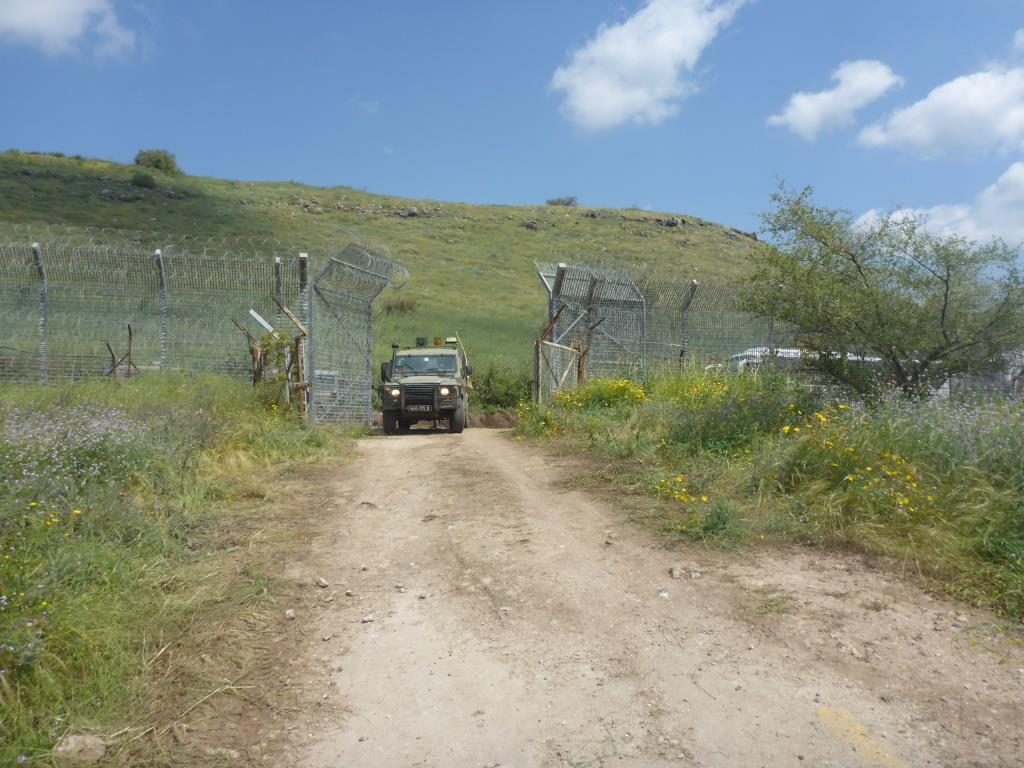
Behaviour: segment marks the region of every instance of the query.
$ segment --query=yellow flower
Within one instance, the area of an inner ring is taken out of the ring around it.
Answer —
[[[28,501],[28,507],[33,508],[34,508],[38,506],[38,502],[34,501],[30,501],[29,503]]]
[[[700,498],[703,503],[708,503],[709,498],[705,495],[702,495]]]
[[[782,429],[783,434],[789,434],[790,430],[791,432],[791,428],[789,425],[785,425]]]

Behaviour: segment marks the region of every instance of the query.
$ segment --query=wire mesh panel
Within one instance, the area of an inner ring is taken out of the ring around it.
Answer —
[[[777,347],[786,343],[791,335],[771,319],[750,314],[739,309],[737,290],[732,287],[671,280],[642,275],[635,276],[610,267],[544,263],[537,263],[538,275],[548,294],[551,329],[547,341],[586,350],[586,373],[590,376],[638,376],[656,363],[694,357],[709,361],[721,361],[753,347]]]
[[[174,245],[161,251],[166,298],[160,312],[168,330],[164,353],[168,366],[233,374],[248,374],[250,366],[246,343],[231,321],[251,328],[258,338],[266,332],[250,314],[252,309],[276,329],[294,332],[287,320],[281,317],[273,298],[298,311],[302,290],[302,271],[308,270],[299,254],[271,252],[251,254],[229,252],[220,254],[192,251],[183,246]]]
[[[543,340],[537,344],[537,389],[536,396],[538,404],[550,403],[557,391],[563,388],[572,389],[578,382],[578,366],[580,358],[579,350]]]
[[[684,345],[687,355],[712,360],[721,360],[741,354],[745,351],[761,347],[771,350],[792,347],[795,343],[795,335],[792,329],[785,324],[772,318],[745,312],[739,308],[739,291],[736,286],[705,284],[699,284],[694,288],[693,297],[685,314],[686,340]]]
[[[47,369],[47,319],[46,283],[41,268],[41,261],[29,243],[0,245],[0,338],[0,378],[23,380],[45,378]]]
[[[589,349],[587,372],[593,376],[621,375],[643,367],[647,338],[647,315],[646,298],[629,275],[609,268],[595,268],[557,264],[538,264],[538,273],[549,294],[550,319],[552,324],[549,340],[557,344]]]
[[[372,302],[387,285],[400,286],[409,277],[404,268],[389,259],[378,249],[372,250],[361,244],[350,244],[329,258],[313,283],[310,307],[311,312],[310,377],[312,385],[310,411],[314,420],[322,422],[342,422],[369,423],[372,415],[373,371]]]
[[[389,258],[386,250],[350,236],[305,254],[272,240],[240,238],[223,239],[108,230],[6,225],[0,237],[0,377],[19,380],[53,381],[151,369],[174,369],[248,375],[252,369],[247,340],[234,325],[236,321],[258,338],[266,332],[252,312],[276,329],[295,332],[274,301],[287,305],[304,324],[312,325],[311,289],[321,312],[307,352],[306,368],[312,380],[313,416],[324,421],[368,420],[371,392],[372,301],[386,285],[401,287],[409,274]],[[314,288],[308,275],[323,267]]]

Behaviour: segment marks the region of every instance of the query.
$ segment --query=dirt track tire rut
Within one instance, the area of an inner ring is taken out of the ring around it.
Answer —
[[[295,721],[291,746],[296,764],[309,768],[427,766],[914,766],[1018,765],[1024,751],[1024,651],[989,629],[989,616],[932,598],[896,577],[869,570],[860,559],[791,548],[727,555],[695,547],[666,550],[652,535],[629,525],[614,504],[563,489],[572,462],[553,460],[497,431],[477,429],[456,436],[437,432],[365,439],[357,461],[343,470],[334,487],[335,503],[306,562],[291,566],[295,579],[322,573],[332,585],[332,600],[310,627],[300,663],[307,708]],[[682,579],[670,578],[669,568],[683,562]]]

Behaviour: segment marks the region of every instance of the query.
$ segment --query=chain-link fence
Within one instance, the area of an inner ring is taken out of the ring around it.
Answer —
[[[538,275],[548,294],[550,330],[546,340],[581,350],[586,356],[586,373],[591,376],[638,376],[653,364],[692,357],[708,362],[722,361],[759,347],[775,349],[791,342],[791,335],[772,319],[739,310],[737,288],[633,275],[614,268],[557,263],[537,263]]]
[[[387,286],[404,284],[409,274],[380,250],[364,245],[351,244],[327,260],[314,281],[311,311],[310,377],[312,384],[311,412],[317,421],[362,421],[368,419],[372,405],[373,362],[372,355],[372,302]]]
[[[257,338],[266,332],[255,316],[291,335],[294,331],[274,300],[291,307],[302,322],[314,327],[305,368],[311,375],[311,402],[347,397],[354,405],[343,409],[320,408],[310,412],[320,420],[369,421],[372,375],[366,357],[372,344],[371,303],[385,286],[405,279],[407,273],[388,258],[385,250],[352,238],[301,252],[273,240],[201,238],[109,230],[16,226],[0,230],[0,379],[46,382],[160,369],[248,374],[251,368],[247,343],[232,321],[251,329]],[[338,306],[318,323],[313,316],[311,274],[329,268],[336,276],[332,280],[358,299]],[[371,278],[345,276],[361,270],[374,273]]]

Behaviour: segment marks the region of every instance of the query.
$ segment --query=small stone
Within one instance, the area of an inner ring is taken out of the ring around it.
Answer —
[[[321,637],[322,641],[326,642],[332,639],[334,635],[332,634],[326,634]]]
[[[669,570],[669,574],[671,578],[677,580],[682,578],[683,571],[680,566],[672,566]]]
[[[670,596],[668,591],[664,590],[660,590],[662,591],[659,591],[658,596],[663,599],[669,599]]]
[[[701,578],[702,574],[700,571],[692,570],[690,572],[690,577],[693,579]]]
[[[355,595],[354,591],[350,589],[349,589],[344,592],[346,597],[354,597]]]
[[[322,588],[328,588],[329,584],[326,579],[322,577],[318,577],[315,582],[317,587]]]
[[[364,564],[360,566],[361,571],[368,571],[370,567]]]
[[[368,740],[368,737],[366,736],[360,736],[358,739],[359,742],[364,742]]]
[[[241,754],[236,750],[229,748],[219,747],[221,748],[207,748],[204,750],[207,755],[217,757],[225,757],[231,759],[236,760],[241,758]]]
[[[285,620],[290,621],[294,620],[296,617],[296,612],[292,609],[287,609],[284,613]]]
[[[60,741],[53,751],[58,757],[67,762],[86,765],[100,761],[106,754],[106,745],[99,736],[84,734],[69,734]]]
[[[424,594],[418,594],[417,597],[418,600],[426,600],[426,597],[428,597]]]
[[[361,620],[362,623],[371,623],[375,621],[375,615],[371,613],[364,616]]]

